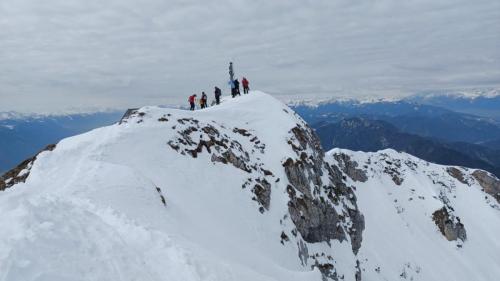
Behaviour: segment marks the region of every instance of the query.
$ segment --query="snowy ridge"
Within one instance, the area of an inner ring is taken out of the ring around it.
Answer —
[[[362,261],[363,275],[368,280],[496,280],[500,274],[500,245],[496,237],[500,230],[500,181],[492,175],[481,170],[444,166],[430,163],[405,153],[399,153],[390,149],[374,153],[356,152],[340,149],[334,149],[328,153],[330,161],[343,168],[349,175],[350,182],[356,186],[356,193],[361,211],[365,217],[366,228],[363,234],[363,243],[358,258]],[[444,220],[439,219],[443,214],[447,216]]]
[[[369,153],[334,150],[325,155],[314,133],[290,108],[268,95],[257,91],[235,99],[225,99],[221,105],[193,112],[155,107],[142,107],[120,123],[66,139],[27,160],[0,178],[0,260],[0,280],[253,280],[494,280],[499,274],[499,246],[496,238],[500,224],[499,191],[498,180],[485,172],[434,165],[410,156],[392,151]]]

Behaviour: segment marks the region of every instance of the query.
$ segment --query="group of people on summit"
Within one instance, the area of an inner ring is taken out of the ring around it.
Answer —
[[[241,95],[240,90],[240,83],[236,78],[234,81],[230,82],[231,88],[231,94],[233,98],[237,96],[235,95]],[[249,90],[249,82],[244,76],[241,81],[241,83],[243,87],[244,94],[248,94]]]
[[[229,68],[230,79],[228,83],[231,88],[231,95],[234,99],[237,95],[241,95],[240,90],[240,83],[237,79],[233,79],[234,75],[233,66],[231,62]],[[199,105],[201,109],[208,107],[208,98],[205,92],[202,92],[201,97],[199,100]],[[214,88],[215,104],[220,104],[220,99],[222,95],[222,91],[219,87],[215,86]],[[247,78],[243,77],[241,80],[241,86],[242,84],[244,94],[249,94],[249,82]],[[189,96],[188,101],[190,105],[190,110],[195,110],[196,104],[197,94],[192,94],[194,95]]]

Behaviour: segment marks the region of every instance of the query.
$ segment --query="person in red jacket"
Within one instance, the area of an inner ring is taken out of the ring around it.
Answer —
[[[196,94],[189,96],[188,101],[190,104],[190,109],[191,111],[195,110],[195,106]]]
[[[242,84],[244,92],[244,94],[248,94],[249,90],[249,82],[244,76],[242,79]]]

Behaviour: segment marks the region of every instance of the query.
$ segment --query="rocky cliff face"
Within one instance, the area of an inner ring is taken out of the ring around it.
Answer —
[[[364,226],[364,218],[358,208],[353,190],[343,182],[344,174],[335,166],[330,166],[324,159],[324,154],[318,139],[309,127],[299,124],[290,131],[288,142],[297,156],[287,159],[283,164],[288,181],[287,192],[289,196],[288,209],[292,220],[305,242],[312,243],[325,242],[330,244],[333,239],[341,242],[349,240],[352,246],[353,253],[357,254],[361,245]],[[318,260],[317,255],[308,255],[315,266],[319,268],[325,278],[331,278],[338,281],[339,276],[336,272],[333,259],[329,261]],[[307,251],[307,245],[303,246]]]

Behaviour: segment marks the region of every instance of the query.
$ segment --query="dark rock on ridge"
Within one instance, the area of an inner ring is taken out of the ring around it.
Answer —
[[[7,189],[18,183],[25,182],[28,176],[29,176],[30,170],[33,164],[36,160],[39,154],[45,151],[53,151],[57,145],[51,144],[38,153],[34,156],[30,158],[25,160],[17,166],[4,174],[0,178],[0,191]]]
[[[500,181],[498,178],[491,174],[485,171],[479,170],[477,170],[472,173],[472,175],[477,181],[484,190],[484,191],[492,196],[496,199],[499,204],[500,202]]]
[[[448,211],[446,206],[438,210],[433,213],[433,219],[440,231],[443,235],[449,241],[454,241],[458,239],[465,241],[467,237],[465,228],[463,224],[461,223],[459,218],[451,215]]]

